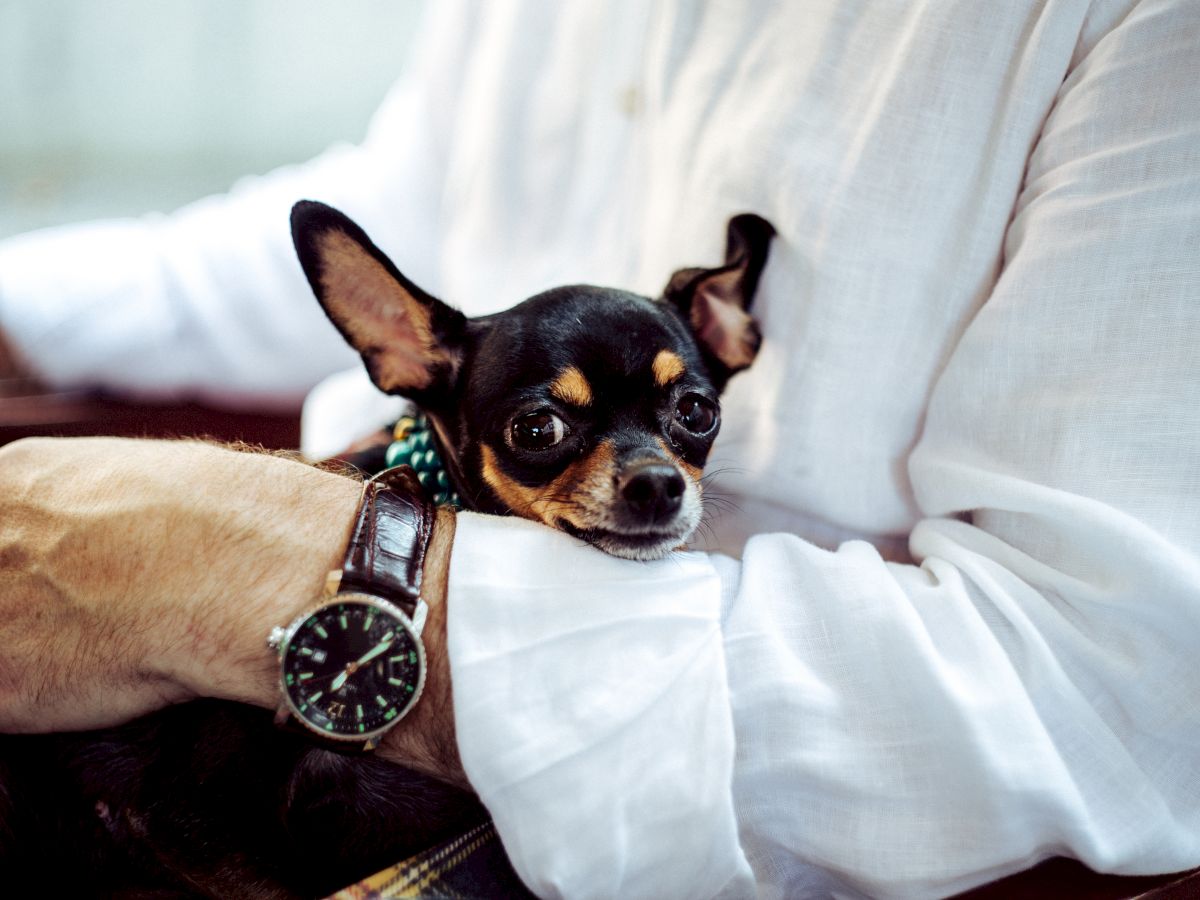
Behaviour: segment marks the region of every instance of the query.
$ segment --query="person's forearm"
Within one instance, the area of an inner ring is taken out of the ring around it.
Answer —
[[[165,703],[203,694],[269,705],[271,659],[263,643],[269,623],[290,617],[340,559],[359,489],[353,482],[271,456],[233,453],[208,444],[81,439],[20,441],[0,449],[0,523],[4,552],[0,578],[0,617],[7,651],[0,660],[0,727],[19,732],[106,725]]]
[[[205,695],[273,707],[278,702],[278,668],[265,642],[271,626],[286,623],[317,598],[327,571],[340,567],[361,488],[352,480],[266,454],[238,453],[212,444],[108,439],[36,439],[0,448],[0,637],[6,649],[0,657],[0,730],[28,732],[88,728],[116,723],[167,704]],[[389,758],[409,760],[442,777],[456,778],[446,672],[441,632],[445,623],[436,589],[444,589],[444,569],[454,519],[441,517],[431,549],[425,584],[432,612],[424,633],[432,668],[422,702],[386,745]]]

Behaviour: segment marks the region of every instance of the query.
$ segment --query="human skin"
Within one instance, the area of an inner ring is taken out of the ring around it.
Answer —
[[[101,438],[56,439],[34,438],[0,447],[0,645],[0,731],[39,732],[96,728],[116,724],[167,705],[199,697],[230,699],[274,709],[278,700],[278,665],[265,640],[272,626],[286,623],[317,600],[327,572],[341,565],[361,491],[358,481],[276,456],[235,451],[212,443]],[[378,754],[456,784],[465,784],[454,738],[448,659],[445,650],[445,587],[454,528],[453,513],[439,511],[425,565],[422,590],[430,611],[423,635],[429,666],[424,694],[411,713],[388,733]]]

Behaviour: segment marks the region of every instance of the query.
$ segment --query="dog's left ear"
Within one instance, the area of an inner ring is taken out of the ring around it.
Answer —
[[[756,356],[761,340],[757,325],[747,312],[753,301],[759,279],[768,257],[770,242],[776,232],[771,224],[757,215],[747,213],[733,217],[728,225],[725,265],[713,269],[690,268],[677,271],[670,279],[663,296],[683,313],[708,361],[718,371],[713,374],[722,382],[734,373],[749,366]]]
[[[301,264],[319,303],[346,340],[360,353],[373,382],[383,391],[420,399],[447,392],[453,385],[461,363],[466,323],[465,315],[431,296],[407,279],[356,223],[332,207],[312,201],[301,201],[291,209],[292,238]]]

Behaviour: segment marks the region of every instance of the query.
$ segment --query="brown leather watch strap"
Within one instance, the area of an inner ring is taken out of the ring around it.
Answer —
[[[366,483],[344,563],[339,592],[356,590],[380,596],[394,603],[411,617],[419,597],[423,565],[434,522],[435,512],[413,470],[408,465],[385,470]]]

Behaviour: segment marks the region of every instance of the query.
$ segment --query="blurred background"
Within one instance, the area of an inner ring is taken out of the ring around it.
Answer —
[[[228,189],[239,178],[310,158],[335,143],[360,141],[376,107],[409,60],[425,0],[0,0],[0,238],[41,227],[89,219],[169,211],[203,196]],[[205,435],[284,448],[299,446],[299,410],[262,412],[216,409],[197,403],[155,404],[133,402],[96,391],[56,391],[7,370],[0,345],[0,444],[33,434]]]
[[[43,226],[91,218],[170,210],[207,194],[227,189],[238,177],[309,158],[335,142],[361,140],[372,113],[408,59],[424,0],[31,0],[0,0],[0,237]]]

